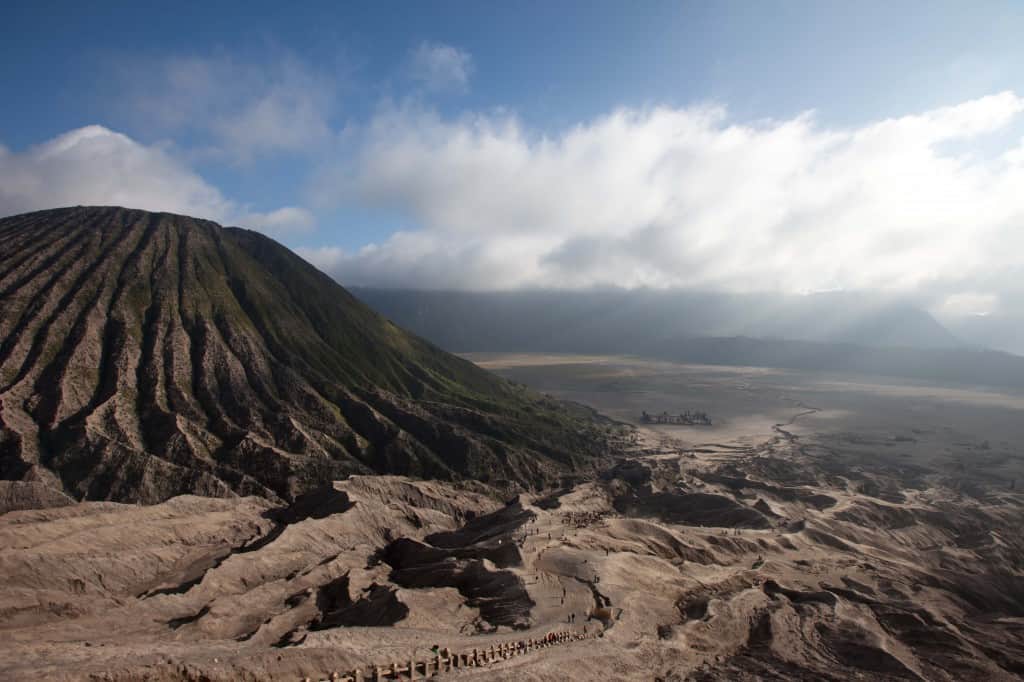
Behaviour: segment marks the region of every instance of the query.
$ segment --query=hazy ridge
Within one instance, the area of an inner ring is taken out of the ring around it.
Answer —
[[[452,352],[536,352],[622,354],[690,362],[844,371],[941,381],[1024,388],[1024,358],[1007,353],[966,346],[926,312],[909,304],[839,293],[797,298],[654,291],[573,292],[569,291],[464,292],[355,288],[352,292],[381,313]]]

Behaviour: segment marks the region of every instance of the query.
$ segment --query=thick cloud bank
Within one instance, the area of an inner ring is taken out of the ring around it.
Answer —
[[[92,125],[70,131],[22,153],[13,153],[0,146],[0,216],[68,205],[115,205],[186,214],[263,230],[273,234],[312,227],[313,217],[309,212],[296,207],[286,207],[267,213],[254,213],[225,198],[219,190],[205,182],[200,176],[159,147],[143,145],[122,134],[97,125]]]
[[[716,107],[623,109],[552,136],[534,135],[510,115],[477,115],[448,120],[413,106],[380,113],[369,126],[357,157],[324,172],[315,187],[320,201],[357,201],[401,212],[409,228],[355,253],[332,248],[304,250],[304,255],[348,284],[495,289],[529,286],[582,288],[596,285],[682,287],[737,291],[810,291],[842,288],[928,293],[936,305],[946,296],[1001,297],[1016,287],[998,273],[1011,273],[1024,260],[1024,147],[1019,140],[1004,141],[1024,110],[1024,99],[1007,92],[951,106],[847,129],[820,125],[811,112],[791,120],[736,123]]]

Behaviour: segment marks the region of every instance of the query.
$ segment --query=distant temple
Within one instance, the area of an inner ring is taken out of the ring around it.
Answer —
[[[659,414],[653,414],[643,411],[641,421],[646,424],[662,424],[695,425],[708,426],[712,425],[712,420],[705,412],[699,411],[691,411],[687,410],[677,415],[666,412]]]

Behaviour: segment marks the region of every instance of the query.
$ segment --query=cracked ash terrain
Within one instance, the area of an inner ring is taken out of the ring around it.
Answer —
[[[1024,671],[1024,547],[1019,530],[1024,501],[1019,491],[1024,465],[1014,445],[1024,398],[1015,395],[755,369],[698,367],[613,358],[479,356],[480,364],[563,398],[588,402],[615,419],[638,422],[639,413],[673,406],[706,410],[715,419],[714,427],[644,426],[620,431],[628,451],[591,479],[564,480],[562,485],[504,500],[462,484],[359,475],[310,492],[286,506],[254,497],[217,499],[183,496],[146,508],[100,501],[2,516],[4,640],[1,668],[21,677],[35,670],[52,679],[292,679],[407,658],[436,644],[462,650],[561,628],[572,618],[604,635],[457,675],[513,680],[608,679],[845,679],[861,675],[887,680],[1017,679]]]

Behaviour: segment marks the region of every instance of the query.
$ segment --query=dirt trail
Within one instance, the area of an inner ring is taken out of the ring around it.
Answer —
[[[785,422],[773,425],[773,430],[792,444],[796,444],[799,439],[795,434],[783,428],[787,426],[793,426],[798,419],[821,412],[823,408],[819,408],[806,405],[799,401],[795,401],[797,406],[804,409],[792,416]],[[791,400],[787,398],[782,398],[785,400]]]

